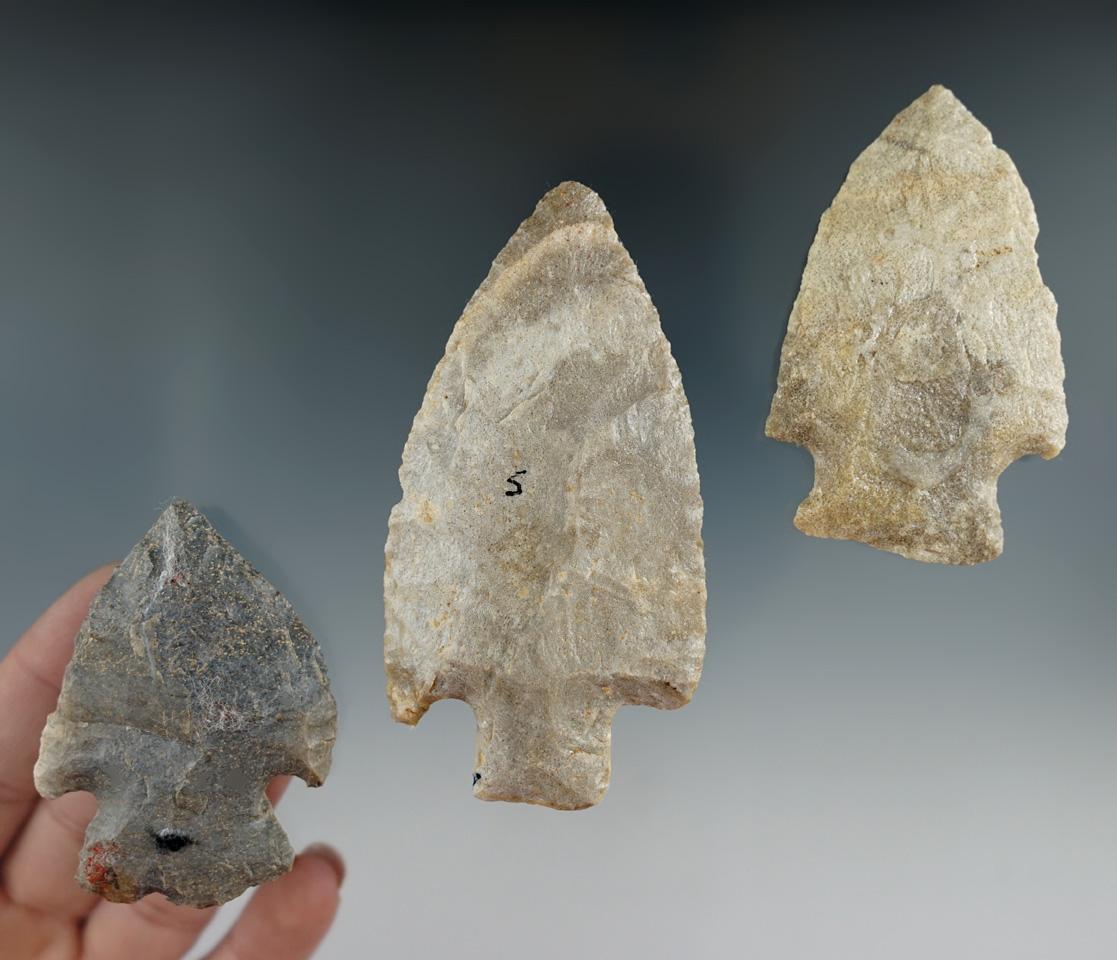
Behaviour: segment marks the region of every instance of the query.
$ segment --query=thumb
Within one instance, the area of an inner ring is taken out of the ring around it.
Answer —
[[[311,956],[330,928],[339,903],[339,890],[345,874],[344,862],[336,850],[324,844],[313,844],[297,857],[291,872],[258,889],[228,934],[208,956],[207,960],[305,960]]]

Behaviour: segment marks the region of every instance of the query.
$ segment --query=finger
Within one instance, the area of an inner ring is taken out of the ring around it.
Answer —
[[[78,885],[74,878],[86,828],[96,809],[96,800],[90,793],[78,792],[40,802],[0,866],[0,883],[13,902],[56,917],[74,919],[85,916],[98,902],[97,896]]]
[[[113,565],[107,565],[87,575],[54,602],[24,634],[0,664],[0,827],[0,855],[4,851],[30,810],[36,795],[32,775],[41,733],[48,715],[55,707],[64,671],[72,653],[75,636],[94,596],[114,570]]]
[[[266,794],[273,807],[277,804],[288,788],[291,778],[289,775],[281,775],[270,781],[266,790]]]
[[[194,942],[212,918],[217,908],[199,909],[175,905],[160,894],[152,894],[133,904],[101,902],[94,896],[88,921],[85,926],[83,960],[140,956],[147,960],[177,960]],[[266,792],[271,804],[277,804],[289,784],[290,776],[280,776],[271,781]],[[75,847],[72,857],[76,861],[78,851]]]
[[[208,955],[207,960],[303,960],[310,957],[330,928],[339,903],[339,889],[344,878],[344,864],[339,854],[330,847],[316,844],[297,857],[291,872],[259,889],[249,902],[241,916],[220,944]]]
[[[200,909],[172,904],[163,894],[152,894],[134,903],[102,902],[94,909],[84,927],[82,960],[117,960],[124,957],[141,957],[145,960],[177,960],[187,951],[214,916],[218,907]]]

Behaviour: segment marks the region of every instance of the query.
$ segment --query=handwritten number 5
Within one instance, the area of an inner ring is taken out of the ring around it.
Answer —
[[[521,483],[513,478],[526,474],[527,470],[520,470],[513,473],[506,481],[506,482],[515,486],[515,490],[506,490],[505,495],[510,497],[519,495],[523,493],[523,489]]]

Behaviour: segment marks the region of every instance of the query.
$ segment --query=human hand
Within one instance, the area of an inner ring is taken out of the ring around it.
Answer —
[[[0,665],[0,952],[6,960],[118,960],[122,958],[177,960],[189,949],[218,908],[198,909],[174,905],[160,894],[152,894],[133,904],[110,903],[79,887],[73,879],[86,828],[97,807],[91,793],[72,793],[48,801],[37,797],[32,774],[46,717],[54,709],[76,634],[94,596],[115,569],[110,564],[86,576],[53,603],[27,631]],[[340,856],[330,848],[316,844],[297,857],[291,872],[259,889],[208,960],[300,960],[310,957],[330,926],[337,908],[344,869]],[[275,804],[286,786],[287,777],[270,784],[268,797]]]

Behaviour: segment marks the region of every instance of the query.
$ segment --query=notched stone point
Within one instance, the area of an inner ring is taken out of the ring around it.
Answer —
[[[1055,300],[1040,278],[1034,246],[1038,228],[1031,199],[1009,156],[995,146],[988,131],[947,88],[936,85],[902,111],[856,160],[834,202],[821,217],[783,343],[777,389],[766,426],[768,436],[809,448],[815,460],[815,485],[796,513],[795,526],[811,535],[857,540],[922,561],[972,565],[999,556],[1004,543],[995,485],[1004,468],[1023,455],[1055,456],[1064,446],[1067,420]]]
[[[174,500],[95,597],[79,631],[55,712],[48,718],[35,771],[36,788],[47,797],[85,789],[97,796],[99,810],[88,828],[77,875],[78,883],[112,901],[129,902],[159,891],[175,902],[200,907],[221,903],[289,870],[295,856],[263,790],[274,775],[291,774],[316,787],[328,774],[336,727],[336,710],[319,647],[285,599],[186,501]]]
[[[478,730],[473,786],[476,797],[578,809],[597,803],[608,785],[611,719],[622,702],[675,708],[688,700],[700,677],[705,632],[705,580],[700,530],[702,509],[689,408],[655,309],[600,197],[582,184],[566,181],[548,192],[506,245],[455,327],[407,440],[400,472],[403,500],[392,510],[385,559],[385,662],[393,717],[414,725],[434,701],[455,697],[472,705]]]

